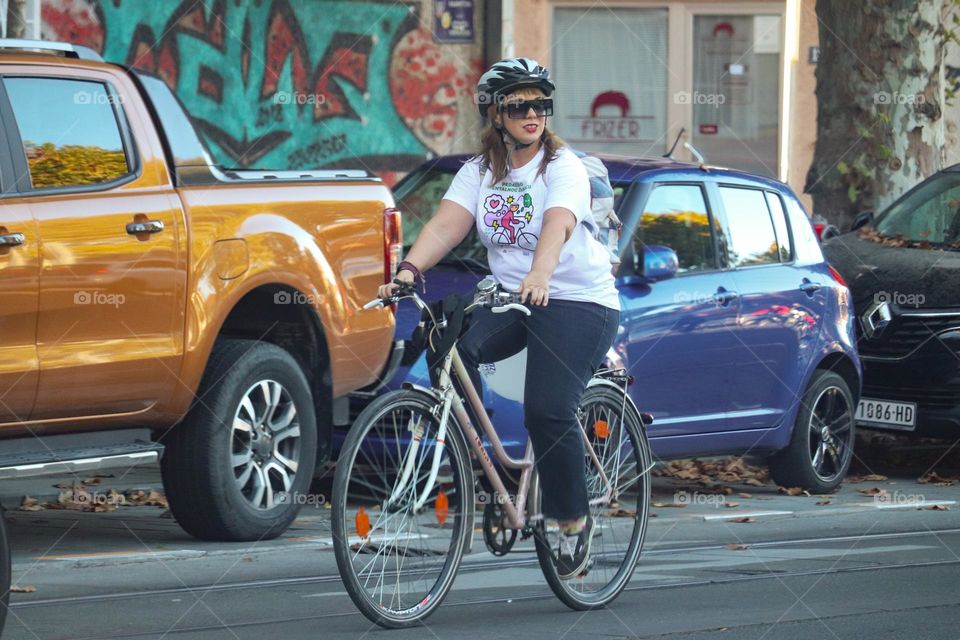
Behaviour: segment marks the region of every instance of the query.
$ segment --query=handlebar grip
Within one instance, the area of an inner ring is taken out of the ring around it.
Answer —
[[[515,310],[523,312],[525,315],[530,316],[532,312],[525,306],[520,304],[514,303],[510,303],[505,305],[499,306],[492,308],[492,313],[504,313],[510,310]]]

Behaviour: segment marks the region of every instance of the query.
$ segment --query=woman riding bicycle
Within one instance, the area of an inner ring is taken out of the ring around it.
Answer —
[[[482,133],[480,153],[461,167],[432,219],[424,227],[399,270],[395,281],[412,285],[465,238],[475,224],[487,252],[492,275],[505,290],[520,292],[522,300],[530,303],[532,315],[492,313],[491,309],[476,309],[458,347],[476,388],[480,389],[479,364],[500,361],[526,348],[528,352],[524,394],[524,423],[532,441],[542,492],[542,515],[557,522],[561,533],[556,566],[561,579],[574,578],[587,568],[594,523],[589,514],[583,442],[576,415],[578,403],[589,379],[613,342],[619,322],[619,300],[605,247],[593,237],[588,226],[591,213],[589,178],[582,163],[546,125],[547,116],[552,115],[552,94],[555,88],[546,69],[530,58],[510,58],[493,65],[480,79],[475,92],[480,112],[489,124]],[[380,288],[380,297],[388,297],[398,286],[391,283]]]

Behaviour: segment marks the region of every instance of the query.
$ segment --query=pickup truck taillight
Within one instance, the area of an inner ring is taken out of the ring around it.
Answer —
[[[384,211],[384,283],[390,283],[396,275],[398,265],[401,260],[403,245],[402,222],[400,210],[394,208],[389,208]]]

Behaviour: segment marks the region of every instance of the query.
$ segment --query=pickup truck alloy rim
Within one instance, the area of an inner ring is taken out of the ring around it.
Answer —
[[[271,380],[263,380],[250,387],[240,402],[233,420],[232,431],[232,467],[240,491],[252,506],[259,510],[267,510],[290,499],[300,457],[300,425],[295,404],[287,390],[278,382]]]
[[[815,400],[809,423],[811,463],[814,471],[818,477],[825,481],[832,481],[843,471],[852,452],[851,442],[853,419],[853,412],[844,392],[836,386],[830,386],[823,390]]]

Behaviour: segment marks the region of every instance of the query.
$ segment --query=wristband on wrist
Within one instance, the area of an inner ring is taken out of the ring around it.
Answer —
[[[398,266],[397,271],[407,270],[414,274],[415,282],[419,282],[422,288],[422,292],[425,294],[426,290],[425,285],[425,278],[417,267],[408,261],[401,261]]]

